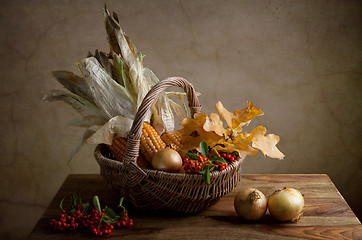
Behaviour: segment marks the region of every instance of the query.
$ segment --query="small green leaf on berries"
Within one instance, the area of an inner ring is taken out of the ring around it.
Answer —
[[[204,157],[208,157],[209,153],[208,144],[204,141],[203,140],[200,144],[200,148],[201,152]]]
[[[75,193],[71,193],[71,199],[72,207],[75,207],[78,203],[78,199],[79,199],[77,195]]]
[[[94,196],[93,198],[93,202],[94,206],[97,211],[101,212],[100,202],[98,196]]]
[[[120,201],[118,206],[121,207],[123,203],[124,199],[124,197],[121,197]]]
[[[108,217],[110,217],[112,219],[116,218],[117,216],[115,212],[110,208],[106,207],[105,211]]]
[[[66,198],[62,198],[62,200],[60,202],[59,207],[62,212],[63,210],[63,203],[65,199]]]
[[[213,163],[217,161],[224,164],[228,162],[224,159],[224,158],[216,156],[215,156],[210,159]]]
[[[113,219],[102,219],[102,221],[109,224],[113,225],[119,220]]]
[[[198,160],[198,156],[197,155],[192,153],[193,152],[189,152],[185,154],[185,156],[192,160]]]
[[[210,165],[208,165],[205,170],[206,170],[204,174],[204,179],[207,184],[210,184]]]

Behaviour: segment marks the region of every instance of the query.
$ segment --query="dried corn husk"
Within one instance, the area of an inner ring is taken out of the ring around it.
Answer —
[[[108,119],[106,115],[96,106],[88,101],[84,98],[76,94],[59,90],[52,90],[51,92],[43,97],[43,100],[48,101],[63,101],[69,104],[70,105],[79,112],[82,116],[87,117],[91,117],[93,116],[100,119],[100,121],[104,122]]]
[[[116,116],[116,117],[111,118],[108,122],[98,129],[93,135],[88,138],[87,142],[91,144],[99,144],[101,143],[111,145],[113,140],[114,136],[126,138],[131,128],[133,121],[132,119],[120,116]]]
[[[127,89],[122,86],[112,79],[105,71],[98,62],[96,58],[91,57],[82,60],[78,64],[80,69],[83,74],[85,80],[86,80],[90,87],[92,94],[97,105],[107,116],[109,118],[119,115],[133,119],[137,109],[131,98]]]

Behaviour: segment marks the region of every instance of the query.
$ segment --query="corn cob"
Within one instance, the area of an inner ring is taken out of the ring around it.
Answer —
[[[107,146],[109,150],[115,157],[118,161],[122,162],[123,160],[124,155],[126,151],[126,149],[127,139],[125,138],[119,137],[121,138],[116,138],[112,141],[112,145],[107,145]],[[148,161],[144,158],[142,154],[139,154],[138,158],[137,159],[137,164],[140,168],[151,169],[151,166]]]
[[[148,122],[143,122],[142,134],[140,140],[140,158],[144,158],[142,159],[137,159],[137,163],[141,168],[140,164],[147,165],[142,161],[145,160],[147,164],[151,162],[153,154],[157,152],[157,151],[166,147],[166,144],[162,140],[160,136],[157,132]],[[122,161],[124,155],[126,150],[127,138],[117,138],[113,140],[112,145],[109,145],[108,147],[111,153],[115,156],[117,160]]]
[[[140,140],[140,150],[143,155],[146,159],[147,161],[151,163],[153,155],[159,150],[163,149],[167,146],[166,145],[163,141],[160,136],[157,132],[148,122],[144,122],[143,124],[142,133]]]
[[[175,131],[173,132],[168,132],[161,135],[161,139],[169,146],[178,152],[181,153],[182,148],[181,139],[181,134],[179,131]]]

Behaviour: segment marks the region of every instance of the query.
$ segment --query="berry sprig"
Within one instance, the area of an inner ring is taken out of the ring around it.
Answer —
[[[64,197],[59,205],[61,212],[56,219],[54,218],[50,220],[50,226],[54,229],[60,231],[73,231],[77,229],[82,229],[87,230],[93,234],[98,236],[109,235],[115,227],[129,227],[133,226],[133,220],[128,217],[128,213],[126,209],[122,204],[124,199],[122,197],[119,206],[122,210],[120,214],[116,214],[111,208],[107,207],[101,209],[99,200],[98,196],[93,196],[93,207],[88,203],[82,203],[81,199],[77,195],[73,193],[70,195],[71,201],[71,205],[65,209],[63,207],[63,203],[65,199]]]
[[[228,167],[228,165],[236,160],[238,156],[238,152],[228,153],[218,153],[216,150],[209,147],[206,142],[200,142],[200,147],[201,153],[195,149],[185,154],[185,157],[183,157],[183,161],[184,169],[186,173],[196,173],[203,174],[206,183],[210,184],[210,172],[217,170],[222,171]]]

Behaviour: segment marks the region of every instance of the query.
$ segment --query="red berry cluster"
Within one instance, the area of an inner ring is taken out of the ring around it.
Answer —
[[[59,215],[59,220],[53,219],[50,220],[50,225],[53,229],[61,231],[72,231],[78,228],[79,224],[80,223],[76,222],[75,217],[74,217],[63,213]]]
[[[237,159],[237,155],[235,154],[226,153],[222,153],[221,155],[222,159],[223,157],[226,161],[233,162]],[[220,154],[219,155],[220,157]]]
[[[97,236],[101,236],[110,234],[112,230],[116,227],[131,227],[133,224],[133,220],[129,218],[126,210],[122,205],[123,213],[122,215],[116,215],[113,211],[106,207],[104,210],[99,211],[95,209],[90,209],[89,204],[88,203],[84,204],[78,204],[71,208],[66,211],[62,209],[60,214],[58,215],[58,219],[54,218],[50,220],[50,226],[54,229],[60,231],[72,231],[78,229],[82,229],[87,230]],[[109,216],[107,216],[107,211],[112,211],[112,218]]]
[[[227,153],[216,154],[215,157],[209,150],[209,153],[207,157],[205,157],[201,154],[195,151],[192,154],[192,155],[194,159],[189,159],[191,158],[187,156],[183,157],[183,159],[184,169],[186,173],[198,173],[204,169],[205,167],[209,165],[215,169],[222,171],[223,170],[228,167],[228,163],[234,162],[237,158],[237,153],[233,154]],[[224,161],[218,161],[221,157]],[[197,156],[197,160],[195,159]]]
[[[120,220],[118,220],[115,224],[116,227],[129,227],[133,226],[133,219],[129,218],[127,213],[125,212]]]
[[[183,158],[183,162],[184,168],[186,173],[196,173],[201,171],[204,164],[208,159],[209,158],[206,158],[202,155],[198,155],[198,160],[192,160],[187,157],[187,156]]]
[[[81,226],[85,228],[90,230],[94,235],[96,235],[100,236],[110,234],[111,232],[114,227],[110,224],[103,221],[102,221],[104,216],[108,215],[104,212],[100,212],[94,209],[93,209],[91,213],[87,215],[86,214],[81,222]]]

